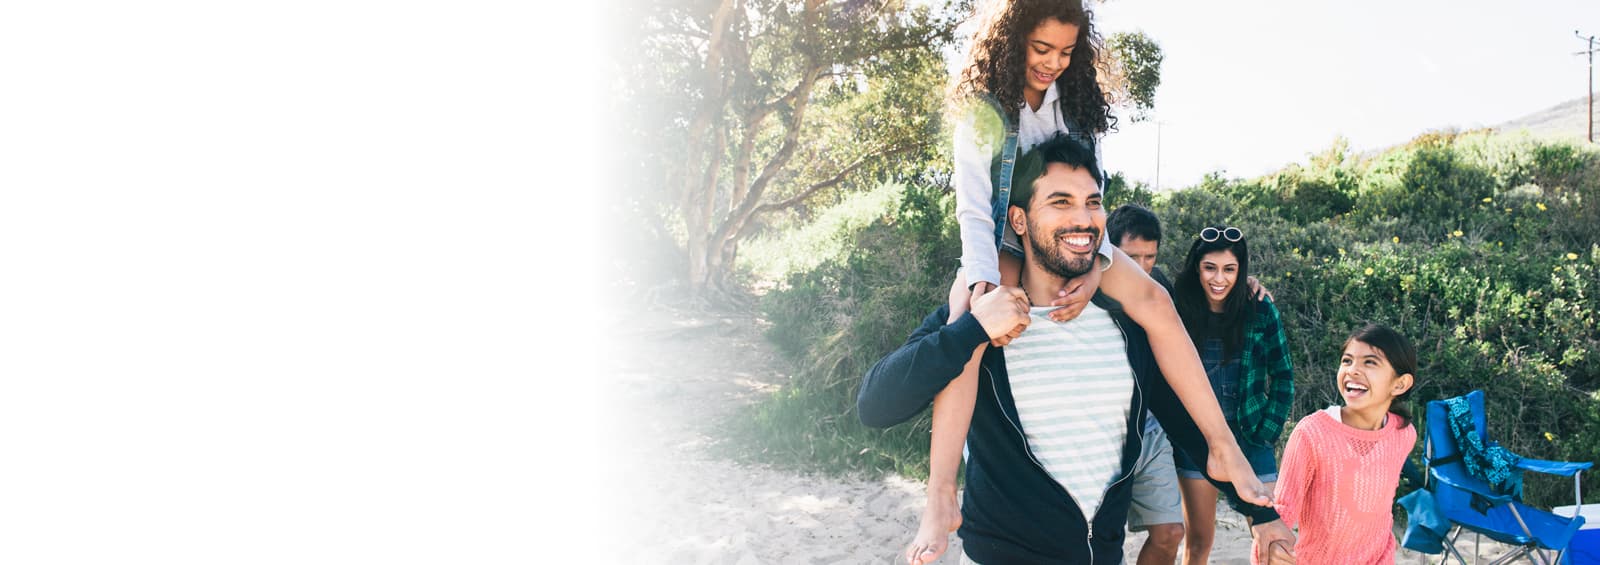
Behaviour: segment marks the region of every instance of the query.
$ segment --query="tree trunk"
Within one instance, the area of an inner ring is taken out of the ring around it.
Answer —
[[[684,214],[689,262],[687,273],[691,293],[698,295],[704,290],[709,274],[707,239],[711,230],[721,157],[726,137],[721,121],[726,101],[725,90],[726,77],[723,68],[725,44],[731,27],[730,20],[735,17],[738,0],[722,0],[714,12],[708,41],[706,62],[702,72],[707,89],[705,98],[689,124],[686,141],[684,186],[681,190],[680,210]]]

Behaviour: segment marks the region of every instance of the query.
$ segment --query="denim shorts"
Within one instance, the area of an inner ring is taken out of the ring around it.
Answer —
[[[1270,445],[1262,446],[1245,444],[1241,444],[1240,448],[1260,481],[1264,483],[1275,482],[1278,477],[1278,470],[1275,458],[1274,447]],[[1174,459],[1179,477],[1190,479],[1204,479],[1205,477],[1199,466],[1192,461],[1182,450],[1174,449]]]

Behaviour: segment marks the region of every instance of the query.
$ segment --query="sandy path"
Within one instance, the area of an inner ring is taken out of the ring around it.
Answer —
[[[787,363],[763,340],[756,320],[699,316],[660,311],[636,312],[610,329],[631,346],[607,360],[614,376],[603,389],[612,409],[607,450],[614,458],[611,468],[614,523],[605,529],[617,538],[598,552],[617,562],[737,564],[774,563],[896,563],[902,547],[912,538],[922,503],[922,483],[893,476],[881,479],[818,476],[731,462],[717,457],[709,448],[719,435],[716,425],[733,410],[773,390],[787,378]],[[1212,563],[1248,564],[1249,538],[1241,516],[1223,507]],[[1131,533],[1124,550],[1132,563],[1145,536]],[[1399,563],[1421,563],[1423,555],[1401,550]],[[938,562],[957,563],[954,550]],[[1499,553],[1486,545],[1485,558]],[[959,552],[959,538],[952,536],[953,547]]]

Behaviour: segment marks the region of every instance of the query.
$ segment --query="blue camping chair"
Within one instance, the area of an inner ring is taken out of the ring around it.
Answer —
[[[1525,556],[1530,562],[1550,564],[1561,563],[1570,540],[1585,521],[1581,516],[1571,518],[1560,516],[1523,504],[1517,495],[1497,492],[1484,479],[1469,475],[1448,421],[1448,409],[1444,400],[1427,402],[1427,431],[1424,457],[1428,467],[1428,481],[1439,510],[1453,527],[1444,545],[1448,557],[1453,554],[1462,564],[1467,562],[1454,547],[1454,543],[1464,530],[1519,548],[1492,562],[1497,565]],[[1516,464],[1516,470],[1574,477],[1576,504],[1581,505],[1581,472],[1592,467],[1592,462],[1574,463],[1524,459]],[[1473,426],[1485,444],[1489,446],[1482,391],[1473,391],[1464,396],[1469,404]],[[1550,551],[1555,552],[1554,560],[1548,560]]]

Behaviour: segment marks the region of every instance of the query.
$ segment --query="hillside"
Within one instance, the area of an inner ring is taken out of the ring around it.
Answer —
[[[1538,112],[1495,126],[1494,130],[1511,134],[1525,129],[1536,138],[1551,140],[1582,140],[1586,137],[1588,124],[1584,116],[1588,103],[1588,98],[1581,96]],[[1595,115],[1598,130],[1600,128],[1600,100],[1597,100]]]

